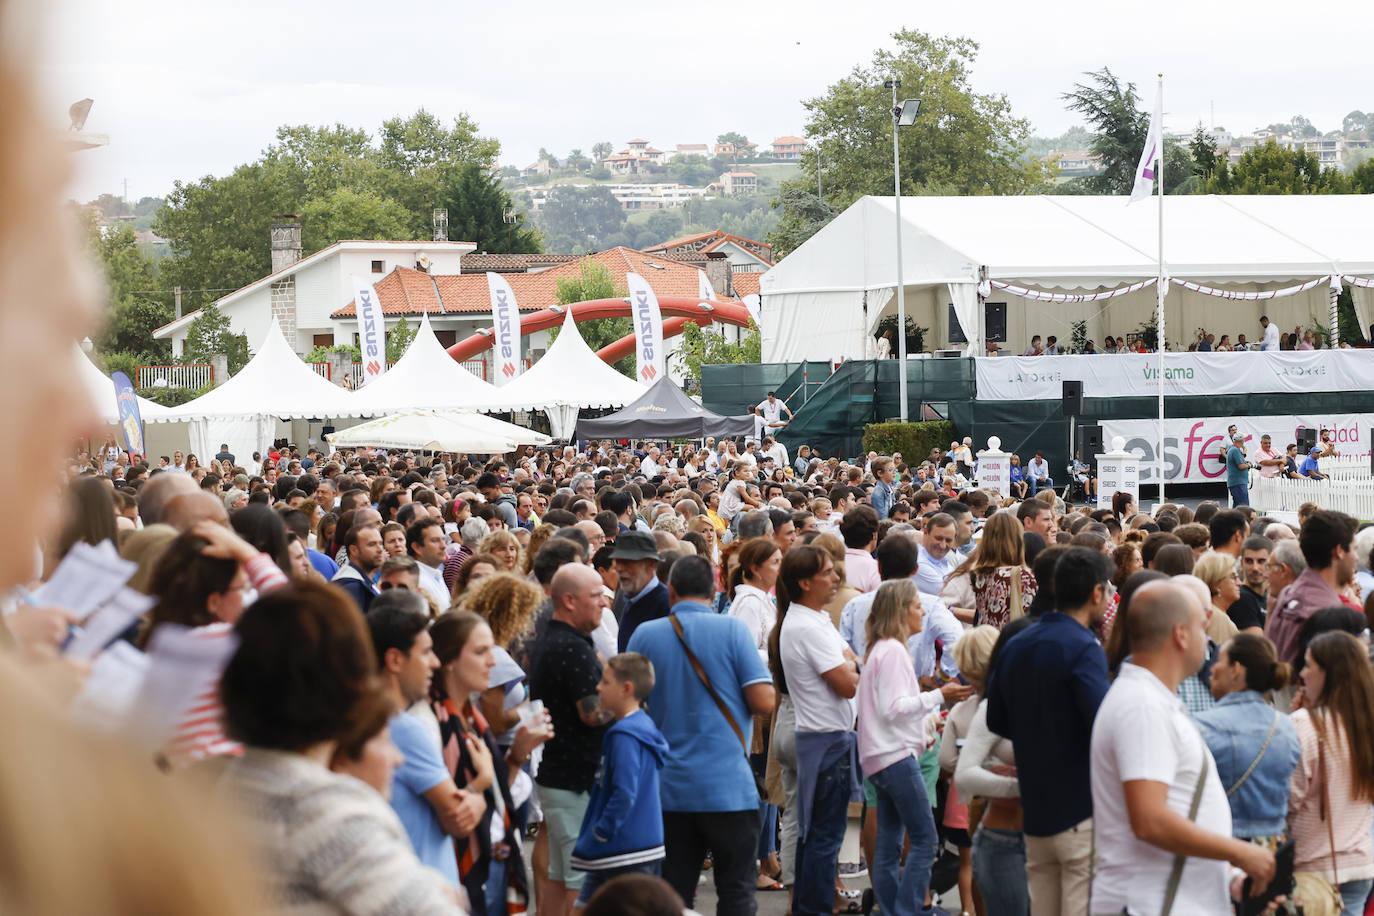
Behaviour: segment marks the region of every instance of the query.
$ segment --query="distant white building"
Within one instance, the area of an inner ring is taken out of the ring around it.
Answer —
[[[300,223],[278,223],[271,229],[272,273],[216,300],[215,305],[229,320],[232,332],[245,334],[251,350],[258,350],[274,317],[278,321],[291,347],[302,355],[317,346],[351,343],[357,322],[341,323],[330,316],[355,298],[351,276],[368,277],[375,284],[398,268],[419,269],[435,274],[460,274],[462,255],[476,250],[474,242],[403,241],[341,241],[303,258]],[[182,355],[189,326],[201,314],[198,309],[155,330],[154,338],[171,341],[174,357]]]

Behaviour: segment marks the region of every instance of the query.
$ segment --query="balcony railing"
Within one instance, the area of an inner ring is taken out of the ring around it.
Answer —
[[[186,365],[152,366],[136,366],[134,384],[138,389],[155,388],[182,388],[196,390],[212,385],[214,381],[214,373],[213,366],[209,364],[192,364]]]

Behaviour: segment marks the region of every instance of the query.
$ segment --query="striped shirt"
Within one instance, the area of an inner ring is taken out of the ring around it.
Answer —
[[[1369,801],[1353,799],[1349,749],[1344,731],[1330,715],[1324,717],[1324,748],[1320,748],[1311,710],[1301,709],[1292,714],[1301,751],[1300,760],[1291,777],[1288,814],[1289,834],[1296,842],[1295,868],[1299,871],[1314,871],[1343,882],[1374,877],[1374,845],[1371,841],[1372,808]],[[1322,818],[1324,778],[1330,801],[1331,815],[1330,824]],[[1332,837],[1337,851],[1333,859],[1337,874],[1333,876]],[[1320,764],[1323,756],[1325,764],[1324,776]]]

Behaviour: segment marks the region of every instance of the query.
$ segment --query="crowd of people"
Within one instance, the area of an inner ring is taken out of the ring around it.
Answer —
[[[1366,615],[1374,528],[1308,505],[1295,525],[1210,503],[1142,512],[1124,492],[1102,507],[1066,505],[1050,485],[1006,499],[964,483],[946,493],[927,470],[973,471],[968,439],[911,467],[899,455],[823,460],[803,445],[794,464],[776,440],[683,445],[592,441],[492,458],[276,447],[242,462],[225,447],[205,466],[178,452],[156,469],[111,445],[72,461],[61,528],[42,553],[46,575],[78,544],[114,543],[154,605],[121,639],[146,649],[169,624],[238,643],[209,690],[184,709],[156,755],[168,778],[207,781],[214,796],[243,819],[262,894],[284,909],[577,913],[647,874],[690,908],[704,867],[714,879],[718,913],[754,913],[758,893],[787,891],[794,914],[935,912],[932,893],[957,887],[966,913],[1165,911],[1166,892],[1202,912],[1227,912],[1245,880],[1263,892],[1284,861],[1361,914],[1374,879],[1374,726]],[[861,868],[838,862],[853,800],[863,800]],[[872,875],[870,899],[845,883],[862,868]]]
[[[1325,337],[1322,333],[1295,327],[1292,332],[1284,333],[1266,316],[1260,316],[1260,334],[1254,339],[1248,339],[1246,333],[1237,333],[1234,338],[1228,333],[1217,334],[1204,328],[1198,328],[1193,339],[1185,347],[1188,352],[1308,351],[1326,348]],[[1135,334],[1119,336],[1107,335],[1100,346],[1095,340],[1089,339],[1072,346],[1065,346],[1055,334],[1044,337],[1036,333],[1020,356],[1050,356],[1076,353],[1085,355],[1154,352],[1143,335]],[[987,356],[1001,355],[1002,350],[995,342],[988,342]],[[1348,341],[1341,341],[1340,347],[1347,350],[1352,346]],[[890,348],[883,348],[881,339],[878,347],[884,356]]]

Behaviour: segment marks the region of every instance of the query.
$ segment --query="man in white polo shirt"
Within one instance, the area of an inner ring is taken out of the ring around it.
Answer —
[[[786,411],[789,422],[793,417],[793,413],[784,402],[778,399],[774,391],[769,391],[764,401],[760,402],[757,406],[759,413],[762,417],[766,427],[770,429],[785,425],[781,419],[781,412]]]
[[[1174,916],[1231,913],[1229,862],[1247,873],[1256,888],[1265,889],[1275,873],[1275,855],[1265,848],[1231,836],[1231,811],[1211,754],[1176,693],[1179,683],[1199,670],[1207,645],[1202,607],[1174,582],[1153,582],[1133,594],[1128,622],[1132,659],[1124,664],[1096,714],[1091,741],[1091,779],[1097,863],[1091,894],[1092,912],[1153,916],[1167,910]]]

